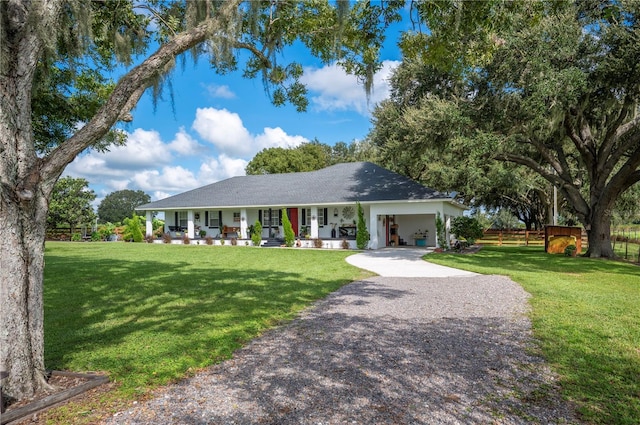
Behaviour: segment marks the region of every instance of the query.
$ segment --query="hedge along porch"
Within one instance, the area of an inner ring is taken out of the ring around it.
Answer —
[[[283,234],[281,217],[282,209],[286,210],[296,236],[302,239],[355,240],[357,217],[356,202],[361,202],[367,228],[371,236],[368,248],[375,249],[386,246],[415,245],[436,246],[435,218],[438,212],[448,226],[451,218],[462,215],[465,207],[441,192],[435,191],[405,177],[371,163],[360,162],[339,164],[312,172],[246,176],[235,177],[141,206],[136,210],[146,212],[146,234],[152,234],[151,220],[153,212],[165,212],[165,231],[175,236],[184,232],[190,238],[195,238],[200,230],[205,230],[208,236],[225,238],[234,237],[248,240],[250,227],[258,220],[262,225],[262,239],[279,238]]]

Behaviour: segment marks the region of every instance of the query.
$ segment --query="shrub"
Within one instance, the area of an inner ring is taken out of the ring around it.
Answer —
[[[151,234],[149,234],[145,236],[145,239],[147,243],[153,243],[154,241],[154,236]]]
[[[214,240],[213,237],[209,236],[206,236],[205,239],[206,244],[208,245],[212,245]]]
[[[169,233],[164,233],[162,236],[163,243],[168,244],[170,244],[172,240],[171,234]]]
[[[313,241],[315,248],[322,248],[323,246],[323,241],[319,238],[314,238]]]
[[[448,249],[448,244],[445,238],[445,228],[444,223],[440,214],[440,212],[437,212],[436,219],[436,231],[437,243],[438,247],[444,249]]]
[[[292,247],[295,241],[295,234],[292,227],[291,223],[288,217],[287,212],[284,207],[282,210],[282,222],[284,233],[284,239],[286,247]]]
[[[101,240],[101,236],[99,232],[95,231],[91,233],[91,241],[96,242]]]
[[[257,220],[256,221],[252,227],[251,236],[250,236],[255,247],[256,246],[260,246],[262,239],[262,227],[261,223]]]
[[[199,232],[199,236],[202,238],[204,238],[206,235],[208,233],[204,230],[200,230]]]
[[[578,248],[574,245],[569,245],[565,247],[564,252],[565,256],[574,256],[577,249]]]
[[[107,223],[98,227],[98,232],[100,235],[101,239],[105,240],[109,240],[109,237],[114,234],[115,234],[115,230],[116,226],[109,222]]]
[[[191,243],[190,239],[187,234],[184,234],[183,238],[182,239],[183,244],[187,245]]]
[[[237,238],[233,237],[230,240],[230,242],[232,246],[236,246],[237,244]]]
[[[364,213],[361,204],[357,201],[357,209],[358,217],[356,238],[356,242],[358,249],[365,249],[367,246],[370,239],[370,235],[367,229],[364,217]]]
[[[483,235],[483,229],[480,223],[476,218],[465,216],[461,216],[453,219],[451,226],[451,230],[456,236],[456,237],[465,239],[469,244],[474,244],[476,239],[480,239]]]
[[[77,242],[82,240],[82,238],[81,234],[76,232],[77,233],[73,233],[71,237],[71,241]]]
[[[341,247],[344,249],[348,249],[346,250],[350,249],[350,247],[349,242],[345,239],[343,239],[341,245]]]
[[[137,242],[143,242],[144,238],[142,231],[140,222],[141,218],[134,213],[132,217],[124,219],[125,225],[123,235],[123,239],[127,241],[132,240],[130,241]]]

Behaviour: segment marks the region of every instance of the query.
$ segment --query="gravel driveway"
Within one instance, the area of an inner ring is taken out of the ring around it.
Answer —
[[[438,278],[377,277],[352,283],[319,302],[290,324],[268,332],[237,352],[232,359],[217,365],[194,377],[159,391],[153,399],[112,417],[108,424],[515,424],[579,423],[557,393],[554,378],[536,352],[527,317],[527,295],[519,285],[504,277],[475,275]]]

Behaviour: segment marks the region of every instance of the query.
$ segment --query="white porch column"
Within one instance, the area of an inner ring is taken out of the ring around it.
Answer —
[[[446,216],[445,225],[445,234],[446,246],[449,247],[451,246],[451,235],[450,231],[451,227],[451,216]]]
[[[148,236],[153,234],[153,223],[152,219],[153,219],[152,215],[152,211],[146,211],[146,220],[145,235]]]
[[[379,249],[378,242],[378,238],[379,228],[377,218],[378,215],[375,209],[371,205],[369,208],[369,221],[368,230],[370,234],[370,238],[368,246],[371,249]]]
[[[311,234],[311,238],[314,239],[319,237],[318,215],[318,211],[317,207],[312,207],[310,208],[311,220],[310,226]]]
[[[187,230],[187,234],[190,239],[194,239],[195,238],[194,227],[194,214],[193,210],[188,210],[187,215],[187,225],[188,223]]]
[[[248,223],[247,213],[246,209],[241,209],[240,214],[241,218],[240,225],[240,238],[241,238],[245,239],[250,237],[247,233]]]

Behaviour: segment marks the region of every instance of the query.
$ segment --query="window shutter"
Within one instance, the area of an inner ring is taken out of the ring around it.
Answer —
[[[218,215],[219,223],[219,227],[222,227],[222,212],[223,211],[219,210]]]
[[[301,212],[301,224],[304,226],[306,226],[306,209],[303,208]]]
[[[263,216],[263,212],[260,208],[259,212],[259,216],[258,220],[260,223],[261,224],[263,223],[262,214]]]
[[[324,211],[323,224],[326,225],[328,224],[328,208],[324,208]]]
[[[282,209],[279,209],[278,212],[279,212],[278,217],[279,221],[279,225],[282,225]]]
[[[175,215],[175,221],[174,223],[177,228],[180,225],[179,220],[179,214],[176,210]]]
[[[205,225],[208,226],[209,226],[210,222],[209,224],[209,212],[207,211],[205,211]]]

